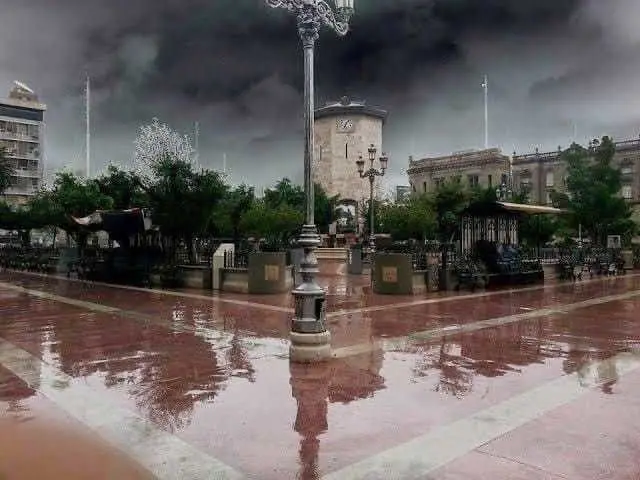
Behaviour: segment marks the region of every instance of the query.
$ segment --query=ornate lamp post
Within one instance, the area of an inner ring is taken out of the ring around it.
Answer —
[[[375,252],[374,211],[374,194],[373,196],[375,178],[378,176],[384,176],[388,165],[388,156],[384,153],[379,158],[380,166],[380,170],[374,169],[374,162],[376,158],[377,150],[372,144],[368,150],[370,164],[370,168],[365,171],[365,162],[361,155],[356,163],[360,177],[361,179],[368,178],[370,185],[370,205],[369,209],[370,219],[370,233],[369,240],[371,253]]]
[[[321,243],[314,217],[314,187],[312,177],[312,167],[314,163],[314,49],[322,25],[328,25],[342,37],[349,31],[349,21],[354,10],[354,0],[335,0],[336,14],[326,0],[265,0],[268,6],[274,8],[283,8],[296,15],[298,32],[302,42],[304,55],[304,123],[305,137],[304,160],[304,188],[306,200],[306,217],[298,242],[305,252],[300,269],[302,282],[292,293],[295,299],[295,316],[292,322],[291,333],[290,360],[309,363],[328,359],[331,355],[330,335],[325,326],[325,292],[316,282],[315,277],[318,272],[318,266],[315,250]]]
[[[496,188],[496,197],[497,197],[499,201],[506,201],[511,199],[513,194],[513,192],[510,184],[508,183],[502,182],[501,185]]]

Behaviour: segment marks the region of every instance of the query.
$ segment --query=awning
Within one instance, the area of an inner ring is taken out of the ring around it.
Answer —
[[[569,212],[566,210],[553,207],[537,205],[521,204],[512,203],[506,202],[495,202],[499,205],[502,206],[505,210],[509,211],[525,213],[530,214],[565,214]]]
[[[94,231],[104,230],[111,235],[123,235],[127,236],[149,230],[151,227],[151,219],[143,209],[132,209],[117,211],[97,211],[88,216],[80,218],[70,216],[71,220],[75,225]]]
[[[464,213],[470,215],[481,217],[488,217],[496,215],[511,213],[512,214],[538,215],[543,214],[565,214],[569,212],[562,209],[546,206],[513,203],[509,202],[494,201],[484,202],[475,202],[468,206]]]

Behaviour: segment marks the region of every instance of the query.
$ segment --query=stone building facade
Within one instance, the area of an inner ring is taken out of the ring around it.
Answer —
[[[566,191],[567,166],[561,159],[562,148],[555,151],[542,153],[537,150],[529,154],[506,156],[498,149],[464,152],[446,156],[416,160],[410,156],[408,174],[412,192],[420,193],[433,191],[439,183],[449,178],[459,176],[470,185],[477,185],[481,187],[497,187],[503,183],[508,183],[515,192],[527,192],[531,202],[535,204],[547,205],[551,204],[551,191]],[[622,184],[621,196],[635,205],[640,205],[640,139],[617,142],[614,164],[622,173]]]
[[[513,185],[517,191],[527,191],[531,202],[538,204],[551,204],[551,191],[566,191],[567,167],[560,158],[561,148],[555,151],[542,153],[537,150],[532,154],[519,155],[513,154]],[[622,186],[621,195],[627,200],[635,204],[640,203],[640,139],[616,142],[616,152],[613,162],[616,167],[620,169],[622,176]]]
[[[43,174],[44,122],[44,113],[47,107],[40,103],[34,92],[20,82],[16,82],[7,99],[0,100],[0,147],[4,147],[9,162],[14,169],[15,173],[11,180],[11,185],[3,194],[4,200],[12,204],[25,204],[41,187]]]
[[[368,106],[363,102],[354,102],[344,97],[340,102],[330,103],[315,110],[315,125],[314,134],[315,162],[313,170],[314,181],[322,186],[330,196],[339,195],[342,200],[357,202],[369,198],[369,181],[360,178],[357,168],[356,162],[361,155],[366,161],[368,157],[367,149],[373,144],[379,157],[382,153],[382,137],[384,124],[387,116],[386,111]],[[380,197],[381,183],[379,177],[376,182],[376,195]]]
[[[424,193],[434,191],[439,184],[455,177],[459,177],[470,186],[477,186],[482,188],[497,187],[508,177],[510,158],[502,153],[499,149],[494,149],[465,151],[445,156],[426,158],[415,160],[410,156],[409,167],[407,171],[412,192],[417,193]]]

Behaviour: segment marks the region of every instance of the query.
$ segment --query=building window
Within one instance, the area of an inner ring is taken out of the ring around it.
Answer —
[[[427,182],[425,182],[427,181],[423,182],[423,192],[425,192],[426,194],[427,190]]]
[[[479,183],[479,176],[477,175],[468,175],[468,183],[470,187],[478,187]]]
[[[624,175],[632,175],[633,173],[633,168],[632,164],[628,163],[626,163],[622,165],[621,170],[621,174]]]
[[[493,185],[492,179],[492,175],[490,173],[488,176],[488,185],[490,189]]]
[[[416,189],[415,185],[411,185],[412,191],[414,193],[416,193]]]
[[[547,193],[546,191],[546,203],[547,205],[551,205],[553,204],[552,197],[552,192],[548,191]]]
[[[554,172],[552,171],[548,171],[546,174],[546,187],[553,187],[554,185]]]
[[[622,188],[622,197],[626,200],[633,200],[633,190],[631,185],[623,185]]]
[[[501,177],[501,184],[503,185],[507,185],[508,183],[508,175],[506,174],[502,174]]]
[[[444,179],[442,178],[435,178],[434,181],[436,187],[438,188],[444,185]]]

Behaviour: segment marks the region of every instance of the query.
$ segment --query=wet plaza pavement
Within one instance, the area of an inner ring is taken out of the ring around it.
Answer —
[[[370,293],[366,278],[350,278],[328,268],[321,280],[329,292],[328,320],[336,358],[326,364],[309,366],[289,364],[287,333],[292,310],[289,296],[208,295],[201,292],[162,292],[102,285],[14,272],[0,272],[0,479],[223,478],[285,479],[640,479],[640,274],[505,291],[425,295],[410,297],[381,296]],[[40,464],[32,461],[36,452],[43,455]]]

